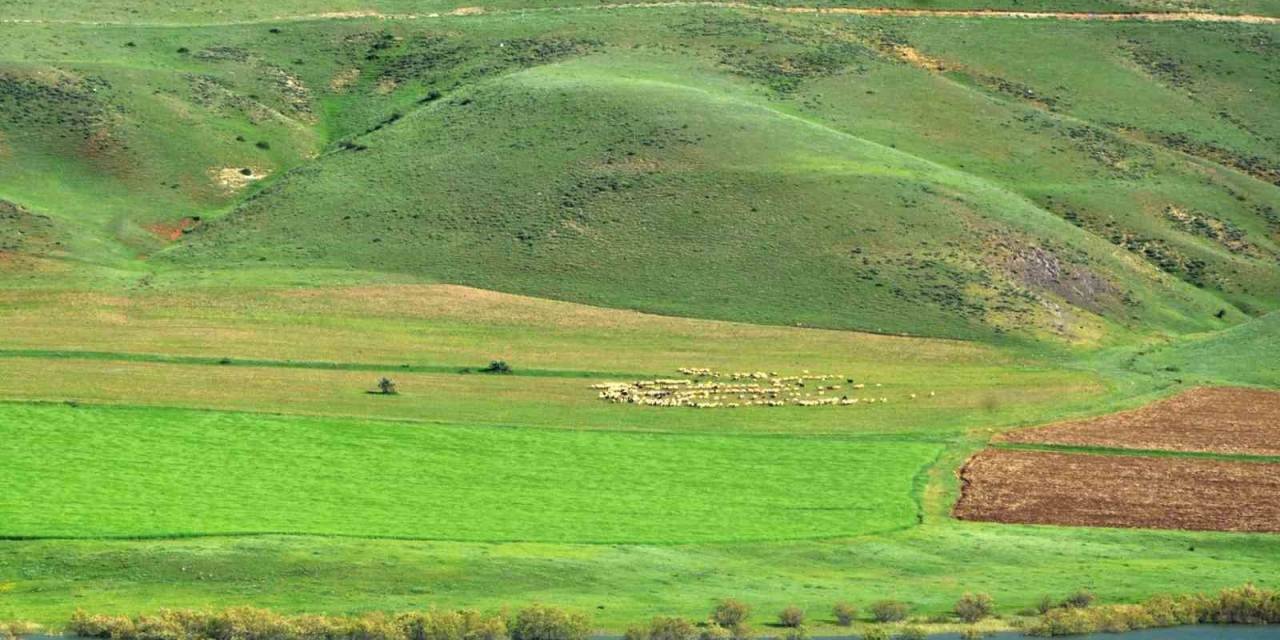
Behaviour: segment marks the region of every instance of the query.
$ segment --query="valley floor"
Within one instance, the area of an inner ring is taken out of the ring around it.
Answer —
[[[737,597],[755,604],[761,620],[790,603],[810,610],[820,629],[833,602],[901,598],[921,617],[945,612],[963,591],[990,592],[1006,616],[1085,585],[1106,601],[1133,601],[1180,584],[1206,590],[1252,581],[1265,585],[1280,567],[1280,537],[1254,534],[1003,525],[952,520],[959,465],[992,436],[1014,427],[1130,407],[1182,388],[1168,372],[1120,366],[1121,355],[1065,358],[1020,347],[659,317],[449,286],[370,285],[252,290],[194,289],[141,292],[11,291],[4,293],[0,457],[6,461],[0,517],[0,616],[60,625],[74,609],[131,613],[163,607],[215,607],[248,603],[288,611],[348,612],[463,606],[496,609],[539,601],[586,610],[609,632],[659,613],[701,618],[716,598]],[[679,377],[678,368],[693,366],[723,370],[831,373],[861,381],[888,401],[848,407],[659,408],[603,402],[590,387],[600,381]],[[397,396],[369,394],[381,374],[398,382]],[[511,363],[510,375],[477,373],[494,358]],[[55,307],[67,322],[44,323]]]

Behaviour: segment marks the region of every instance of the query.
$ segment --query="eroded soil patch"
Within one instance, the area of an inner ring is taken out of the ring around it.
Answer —
[[[1186,458],[1100,455],[989,449],[974,456],[961,470],[962,494],[953,514],[959,519],[1008,523],[1255,532],[1280,532],[1280,464]]]
[[[1280,392],[1243,388],[1198,388],[1135,410],[1117,413],[1086,420],[1057,423],[1003,434],[995,440],[1004,442],[1075,445],[1117,448],[1225,453],[1259,455],[1280,455]]]

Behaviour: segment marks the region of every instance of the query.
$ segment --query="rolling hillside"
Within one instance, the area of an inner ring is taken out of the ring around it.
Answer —
[[[1239,24],[1062,23],[1044,37],[1032,22],[1001,19],[832,17],[724,7],[678,6],[589,11],[453,15],[427,20],[345,19],[210,27],[15,25],[3,69],[9,102],[4,133],[8,165],[0,193],[59,231],[64,256],[125,272],[163,270],[356,269],[661,313],[769,323],[986,339],[1006,335],[1110,343],[1130,333],[1201,331],[1231,325],[1275,307],[1280,286],[1276,106],[1264,90],[1278,75],[1274,27]]]

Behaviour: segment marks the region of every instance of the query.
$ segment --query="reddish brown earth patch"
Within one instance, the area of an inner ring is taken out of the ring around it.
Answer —
[[[147,231],[166,241],[171,242],[177,241],[185,233],[195,228],[199,221],[190,217],[184,217],[177,221],[153,223],[145,227]]]
[[[958,519],[1008,523],[1253,532],[1280,532],[1280,464],[1185,458],[1099,455],[988,449],[972,457],[961,471],[962,495],[953,512]]]
[[[1135,410],[1117,413],[1086,420],[1066,422],[1010,432],[997,437],[997,441],[1023,443],[1039,443],[1156,450],[1195,451],[1260,455],[1280,455],[1280,392],[1241,388],[1198,388]]]

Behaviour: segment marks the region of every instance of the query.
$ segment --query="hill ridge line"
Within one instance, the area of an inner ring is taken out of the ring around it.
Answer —
[[[1196,11],[1160,12],[1115,12],[1031,11],[988,9],[929,9],[886,7],[782,7],[727,1],[674,0],[669,2],[619,3],[541,7],[517,9],[486,9],[482,7],[464,7],[442,12],[420,13],[384,13],[370,10],[340,11],[278,16],[252,20],[175,23],[108,20],[99,21],[28,18],[0,18],[0,24],[160,27],[203,27],[328,20],[352,20],[372,18],[386,20],[408,20],[581,11],[601,11],[635,9],[694,8],[698,7],[755,11],[788,14],[878,17],[962,18],[1118,22],[1195,22],[1280,25],[1280,17],[1251,14],[1224,14]]]

